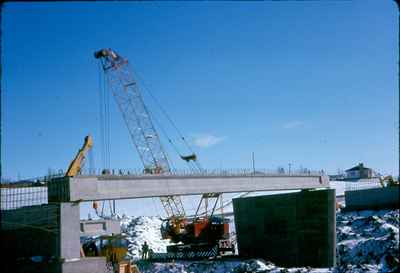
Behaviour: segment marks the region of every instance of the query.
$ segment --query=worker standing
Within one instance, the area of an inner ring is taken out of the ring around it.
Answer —
[[[148,245],[146,241],[145,241],[143,245],[142,246],[142,259],[147,259],[148,257],[149,246]]]
[[[152,259],[152,258],[154,251],[150,248],[149,248],[148,253],[148,257],[146,258],[151,259]]]

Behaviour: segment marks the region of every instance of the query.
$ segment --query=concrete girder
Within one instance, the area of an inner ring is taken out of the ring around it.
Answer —
[[[329,187],[329,178],[326,176],[265,176],[261,175],[247,176],[172,176],[149,175],[145,176],[86,176],[56,179],[49,183],[49,202],[63,202],[86,201],[118,199],[126,199],[167,196],[176,195],[191,195],[218,192],[216,193],[232,193],[237,192],[260,191],[297,190],[301,189],[324,188]]]

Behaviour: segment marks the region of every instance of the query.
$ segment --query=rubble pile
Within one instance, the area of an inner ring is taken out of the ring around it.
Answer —
[[[142,273],[150,272],[155,273],[221,273],[225,272],[238,273],[263,272],[280,273],[287,272],[291,273],[304,272],[318,273],[327,272],[337,273],[342,272],[399,272],[399,210],[387,210],[373,211],[369,210],[356,212],[337,212],[337,266],[333,268],[318,269],[314,268],[282,268],[261,259],[253,259],[244,261],[238,260],[192,261],[180,261],[164,263],[154,263],[147,261],[139,261],[138,265]],[[129,237],[129,255],[137,261],[140,257],[140,249],[145,240],[155,252],[165,252],[169,241],[161,239],[160,228],[162,220],[156,217],[142,217],[122,217],[121,222],[122,229]]]

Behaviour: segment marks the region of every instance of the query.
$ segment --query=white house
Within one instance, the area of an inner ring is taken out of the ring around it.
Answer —
[[[371,178],[373,175],[373,170],[364,166],[363,163],[359,163],[358,165],[345,171],[347,180],[348,179],[352,179]]]

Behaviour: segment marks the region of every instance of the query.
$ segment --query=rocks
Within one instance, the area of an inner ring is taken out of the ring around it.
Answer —
[[[398,257],[399,253],[399,230],[398,226],[399,210],[390,211],[383,210],[381,211],[365,211],[344,213],[338,214],[337,229],[337,272],[391,272],[399,269],[399,261],[391,257]]]
[[[330,272],[334,273],[351,272],[399,272],[399,210],[384,210],[376,211],[366,210],[368,211],[337,213],[337,266],[331,269],[299,268],[282,268],[261,259],[254,259],[243,261],[238,260],[222,261],[177,261],[173,263],[154,263],[146,262],[139,264],[141,272],[164,273],[170,272],[193,273],[221,273],[225,272],[238,273],[248,273],[253,272],[262,273],[266,272],[277,273],[303,273],[307,272],[314,273]],[[155,217],[128,217],[122,224],[122,228],[131,238],[130,252],[132,257],[138,257],[141,243],[146,240],[152,248],[165,250],[167,242],[162,241],[159,231],[161,220]]]

